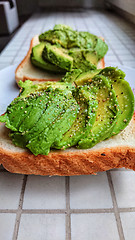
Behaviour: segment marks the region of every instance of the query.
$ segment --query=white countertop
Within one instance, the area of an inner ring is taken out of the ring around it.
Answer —
[[[4,169],[0,167],[0,240],[71,240],[125,240],[135,240],[135,174],[133,171],[120,169],[97,174],[96,176],[53,177],[29,176],[20,175],[8,173]],[[15,36],[6,47],[0,55],[0,69],[15,63],[19,63],[26,54],[29,47],[30,41],[33,36],[51,28],[57,23],[65,23],[79,30],[88,31],[99,36],[103,36],[109,46],[109,50],[105,58],[106,66],[111,65],[116,66],[120,64],[135,68],[135,32],[132,24],[128,23],[120,17],[115,16],[110,13],[106,13],[95,11],[86,11],[88,12],[56,13],[45,13],[33,15],[18,31]]]

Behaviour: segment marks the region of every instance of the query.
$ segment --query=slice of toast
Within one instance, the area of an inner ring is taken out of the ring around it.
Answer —
[[[0,163],[9,171],[15,173],[27,174],[44,175],[54,175],[69,176],[74,175],[95,174],[100,171],[104,171],[115,168],[120,168],[124,167],[126,168],[135,170],[135,112],[131,121],[127,127],[119,134],[99,143],[91,149],[82,149],[70,148],[66,150],[59,150],[51,151],[48,156],[42,155],[34,156],[30,151],[23,149],[14,146],[8,135],[9,130],[5,127],[4,123],[0,125]]]
[[[38,68],[32,65],[31,61],[30,60],[30,56],[32,48],[33,47],[40,43],[39,42],[38,35],[36,35],[31,41],[30,47],[28,52],[26,56],[22,61],[17,68],[15,72],[15,77],[17,84],[20,80],[24,81],[28,79],[35,82],[53,81],[57,81],[61,79],[63,75],[60,74],[50,73],[44,70]],[[100,60],[97,67],[100,68],[104,68],[105,66],[104,62],[104,58],[101,60]]]

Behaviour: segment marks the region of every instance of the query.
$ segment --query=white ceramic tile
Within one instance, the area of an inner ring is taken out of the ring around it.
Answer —
[[[112,56],[106,55],[105,58],[106,63],[108,61],[113,61],[111,62],[115,61],[113,62],[118,61],[117,57],[114,55]]]
[[[129,207],[135,207],[135,172],[129,171],[112,171],[111,174],[114,186],[114,188],[118,205],[118,207],[122,208]]]
[[[71,219],[71,232],[72,240],[99,240],[97,239],[104,240],[119,240],[118,232],[117,230],[115,218],[113,213],[102,213],[98,214],[94,213],[95,214],[72,214]]]
[[[16,214],[6,213],[0,213],[0,239],[3,240],[11,240],[13,235],[14,228],[15,222]]]
[[[36,176],[29,176],[28,179],[27,183],[24,197],[24,201],[23,208],[26,209],[58,209],[63,209],[66,207],[65,204],[65,178],[63,177],[52,177],[44,176],[46,177]]]
[[[2,57],[1,55],[0,60],[0,64],[6,64],[10,63],[13,59],[13,56]]]
[[[65,238],[65,215],[59,214],[30,214],[32,215],[26,214],[22,214],[19,231],[17,240],[22,240],[26,239],[31,240],[54,240],[64,240]]]
[[[130,54],[131,55],[123,55],[119,57],[124,61],[134,61],[135,63],[135,57],[134,56]]]
[[[83,209],[90,209],[107,208],[111,208],[112,206],[112,202],[111,198],[110,191],[107,178],[105,171],[104,173],[100,173],[95,176],[91,175],[87,176],[76,176],[70,177],[70,196],[71,208],[76,209],[80,208]]]
[[[129,66],[130,67],[135,68],[135,61],[123,61],[123,63],[125,66]]]
[[[4,64],[0,63],[0,70],[1,70],[8,66],[10,64],[5,63],[7,64]]]
[[[0,172],[0,209],[17,209],[18,207],[19,200],[20,196],[21,189],[23,177],[23,175],[12,174],[7,172]]]
[[[123,213],[120,213],[121,220],[122,222],[123,230],[125,238],[125,240],[133,240],[135,235],[135,212],[127,212]]]

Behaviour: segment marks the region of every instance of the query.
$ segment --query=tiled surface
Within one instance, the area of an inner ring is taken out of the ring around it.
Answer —
[[[0,213],[0,239],[3,240],[10,240],[12,235],[13,235],[14,228],[16,216],[16,214],[8,213]]]
[[[59,240],[64,240],[65,238],[65,216],[61,214],[31,214],[22,214],[21,220],[20,223],[20,227],[18,235],[18,240],[22,240],[26,239],[31,240],[54,240],[52,239]]]
[[[124,213],[119,214],[121,215],[122,225],[124,230],[125,240],[133,240],[135,235],[135,212],[128,212]]]
[[[96,213],[92,214],[72,214],[71,219],[71,223],[72,227],[71,228],[71,232],[72,240],[80,240],[89,239],[96,240],[98,239],[103,240],[107,239],[112,240],[119,240],[119,237],[117,228],[114,215],[113,213],[101,213],[99,214]]]
[[[79,176],[81,177],[76,176],[70,177],[70,194],[71,192],[70,199],[70,207],[73,209],[97,209],[108,208],[112,208],[112,204],[111,195],[107,178],[106,174],[102,173],[99,174],[95,176]],[[85,199],[84,197],[85,195]]]
[[[120,208],[127,208],[134,207],[135,209],[135,173],[130,171],[113,171],[112,173],[111,171],[112,181],[113,179],[114,188],[117,200],[118,206]]]
[[[17,175],[10,174],[6,172],[0,172],[0,209],[16,209],[18,208],[18,204],[20,196],[22,183],[23,179],[23,176],[19,175],[15,174]],[[10,196],[10,201],[9,199]]]
[[[91,240],[95,240],[99,239],[108,240],[130,240],[135,238],[135,176],[134,172],[121,169],[105,173],[101,173],[96,176],[60,177],[23,176],[8,173],[0,167],[0,240],[19,240],[24,239],[32,240],[36,239],[43,240]],[[94,11],[86,11],[88,12],[56,13],[48,13],[36,14],[29,19],[20,29],[12,40],[3,51],[0,56],[0,69],[12,64],[19,62],[26,54],[30,44],[30,40],[33,36],[53,27],[55,23],[64,23],[70,25],[78,30],[89,31],[97,35],[104,37],[109,46],[109,50],[105,58],[106,65],[115,65],[124,64],[130,67],[135,67],[135,33],[133,25],[125,21],[121,18],[110,13]]]
[[[65,178],[61,177],[43,177],[29,176],[27,182],[24,199],[23,209],[64,209],[66,208],[65,189]]]

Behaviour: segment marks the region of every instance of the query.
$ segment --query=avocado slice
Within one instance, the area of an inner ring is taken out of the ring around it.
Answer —
[[[104,57],[108,50],[108,47],[106,43],[105,45],[105,43],[102,39],[98,38],[97,37],[96,44],[96,45],[94,49],[97,54],[98,58],[98,61]]]
[[[67,51],[65,49],[59,48],[55,45],[46,45],[43,50],[43,51],[42,55],[44,59],[46,59],[50,62],[61,68],[66,70],[69,71],[72,69],[73,65],[73,58],[67,54]]]
[[[35,138],[30,141],[27,145],[27,146],[35,155],[42,154],[48,155],[49,151],[50,153],[50,148],[52,147],[54,142],[60,140],[65,132],[69,130],[77,116],[77,113],[79,109],[79,107],[75,99],[70,96],[70,100],[68,97],[67,102],[67,104],[65,101],[65,108],[58,118],[54,120],[53,124],[47,128],[40,134]],[[36,149],[35,147],[36,144]]]
[[[70,55],[73,59],[73,68],[76,69],[81,69],[83,71],[87,71],[91,70],[96,69],[96,66],[91,62],[87,59],[85,57],[84,51],[85,53],[85,51],[81,49],[71,49],[68,51],[69,57]],[[86,57],[88,57],[87,55]]]
[[[37,98],[35,102],[33,102],[33,105],[31,109],[30,110],[30,111],[23,120],[19,126],[19,131],[22,132],[28,131],[30,129],[35,125],[43,113],[47,106],[48,102],[49,101],[50,101],[52,93],[51,94],[47,91],[45,92],[40,92],[37,94]],[[34,93],[32,96],[33,97]]]
[[[75,80],[76,81],[74,81],[77,86],[81,86],[80,85],[82,86],[88,83],[89,82],[91,82],[93,77],[102,71],[100,70],[102,69],[97,69],[93,70],[86,72],[79,73],[81,74],[79,75],[78,76]]]
[[[81,148],[88,148],[92,147],[100,141],[105,139],[107,134],[107,136],[111,135],[112,132],[117,120],[119,112],[118,102],[114,91],[111,87],[111,85],[108,79],[104,76],[100,75],[96,75],[88,85],[90,88],[94,89],[94,92],[97,88],[97,98],[98,102],[97,117],[88,135],[81,139],[78,143],[78,147]]]
[[[52,29],[55,30],[73,30],[70,26],[63,24],[55,24],[54,28]]]
[[[44,47],[48,44],[50,43],[44,42],[41,43],[32,48],[31,58],[30,56],[30,58],[33,65],[37,67],[41,68],[48,71],[57,72],[63,72],[63,70],[57,66],[53,64],[45,59],[43,59],[42,54]]]
[[[26,146],[30,140],[34,138],[38,135],[54,121],[63,110],[65,103],[66,98],[65,95],[64,95],[56,89],[55,91],[51,92],[51,97],[46,101],[49,102],[45,106],[44,110],[40,116],[40,117],[35,125],[34,123],[34,126],[32,122],[31,126],[26,122],[24,132],[22,133],[16,132],[18,133],[11,133],[11,135],[10,135],[15,145],[22,147],[22,146]],[[30,119],[28,117],[28,115],[26,121]],[[36,109],[38,113],[39,110],[40,109]],[[35,114],[37,113],[32,113]]]
[[[43,83],[33,84],[33,82],[29,80],[24,81],[26,82],[19,81],[19,86],[21,87],[21,91],[20,94],[21,98],[24,98],[32,94],[36,94],[37,93],[48,89],[48,91],[57,89],[70,91],[75,87],[70,85],[72,84],[69,83],[57,81],[57,82],[48,81]]]
[[[63,29],[56,29],[52,30],[49,30],[39,35],[39,41],[42,42],[46,41],[52,43],[50,44],[55,44],[59,47],[61,46],[65,48],[67,48],[68,40],[66,32],[66,29],[62,30]]]
[[[77,77],[78,79],[78,77],[82,72],[82,70],[80,69],[73,69],[72,71],[68,72],[66,72],[66,73],[62,79],[61,78],[61,82],[73,84],[75,81]]]
[[[80,110],[78,114],[77,113],[77,117],[70,129],[64,134],[62,139],[60,141],[56,141],[53,146],[54,148],[59,149],[65,149],[70,147],[76,145],[81,138],[82,137],[87,136],[87,135],[91,129],[96,118],[96,112],[98,105],[98,101],[94,98],[95,96],[89,91],[88,91],[86,87],[81,87],[74,90],[74,96],[76,100],[80,106]]]
[[[6,112],[5,115],[1,116],[0,119],[1,122],[5,122],[6,124],[5,126],[10,129],[14,131],[18,131],[19,130],[19,126],[20,124],[26,116],[26,114],[32,109],[33,101],[34,103],[36,98],[35,97],[32,101],[28,98],[23,98],[19,97],[13,101],[8,107]]]
[[[117,134],[125,128],[129,123],[133,115],[134,111],[134,96],[131,88],[129,84],[125,79],[124,81],[125,74],[124,72],[116,68],[112,67],[108,67],[101,71],[102,75],[106,76],[109,78],[113,88],[116,94],[117,100],[120,108],[120,112],[119,116],[117,120],[117,124],[115,126],[113,130],[113,135]]]
[[[97,53],[93,50],[83,50],[83,55],[86,60],[93,64],[97,66],[98,62],[98,58]]]

